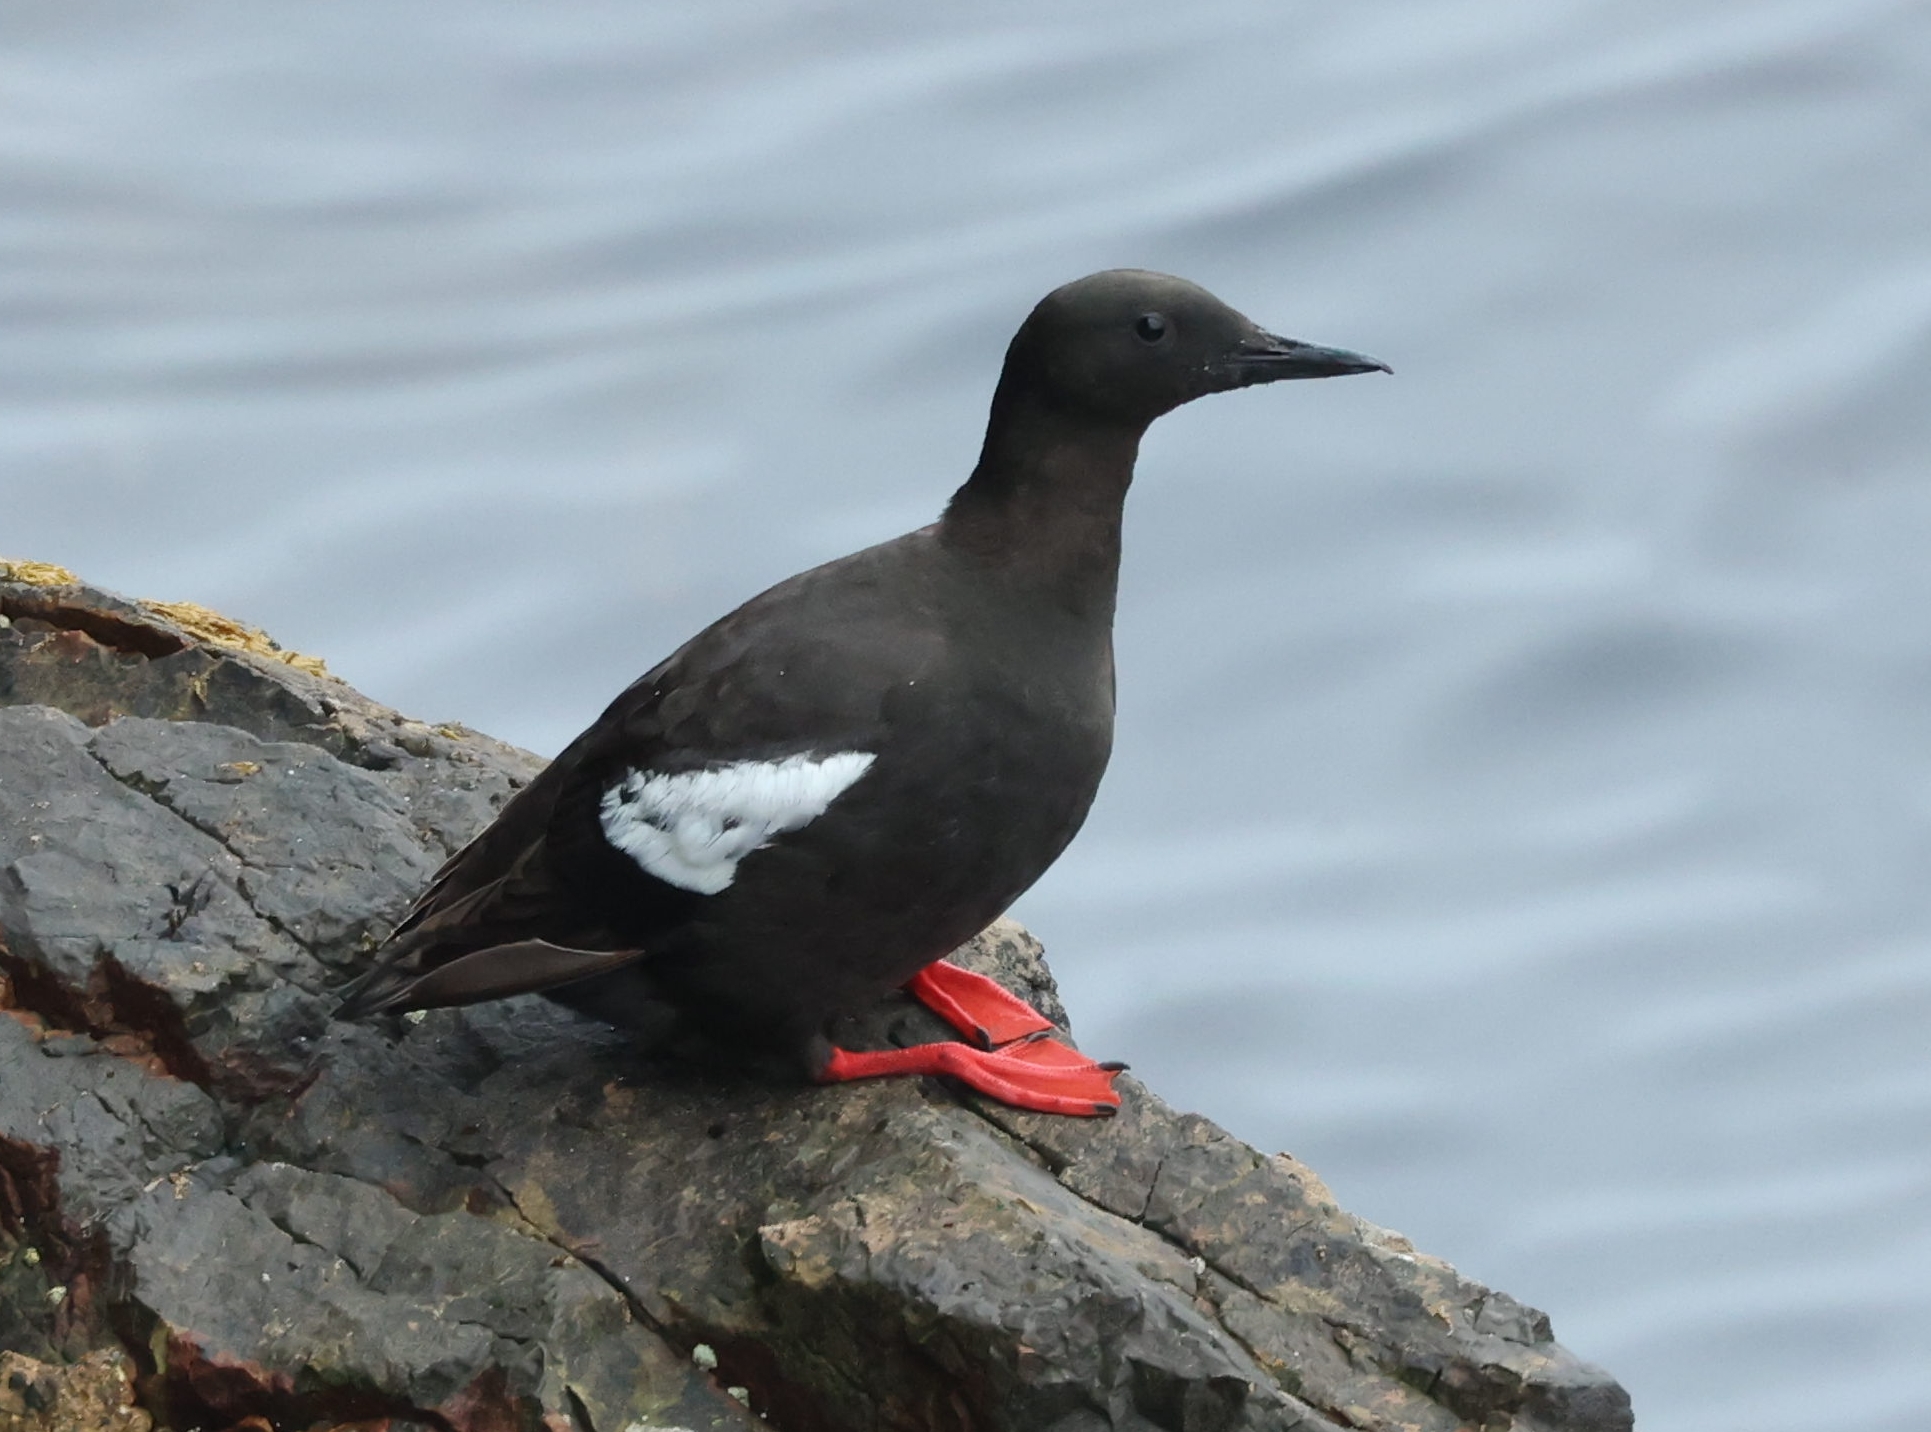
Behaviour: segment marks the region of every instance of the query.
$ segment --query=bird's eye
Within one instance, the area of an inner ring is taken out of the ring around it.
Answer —
[[[1141,316],[1135,324],[1135,331],[1138,337],[1149,343],[1157,343],[1166,336],[1168,323],[1160,313],[1148,313]]]

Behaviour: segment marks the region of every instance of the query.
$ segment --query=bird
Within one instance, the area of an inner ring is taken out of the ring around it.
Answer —
[[[1098,1063],[1069,1046],[1028,1003],[944,958],[997,918],[1053,864],[1085,821],[1111,754],[1115,709],[1114,625],[1123,507],[1143,433],[1161,415],[1206,395],[1284,380],[1392,371],[1377,358],[1273,335],[1187,279],[1118,268],[1056,287],[1030,311],[1006,351],[978,461],[934,523],[786,579],[722,617],[637,679],[434,875],[339,1005],[341,1018],[466,1004],[534,991],[643,1036],[678,1029],[789,1064],[819,1084],[893,1075],[945,1075],[1012,1107],[1064,1115],[1107,1115],[1119,1108],[1118,1063]],[[962,1037],[882,1051],[838,1048],[829,1026],[900,987],[933,1010]]]

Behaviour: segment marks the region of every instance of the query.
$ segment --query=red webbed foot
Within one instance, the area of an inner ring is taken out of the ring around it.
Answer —
[[[906,990],[976,1045],[946,1042],[885,1051],[851,1051],[834,1048],[816,1076],[821,1083],[906,1075],[946,1075],[1008,1105],[1050,1113],[1087,1117],[1113,1114],[1121,1101],[1111,1082],[1124,1065],[1097,1063],[1057,1040],[1044,1037],[1054,1026],[1034,1009],[994,981],[942,960],[924,967],[905,984]]]
[[[1058,1041],[1038,1037],[994,1051],[976,1049],[962,1043],[944,1042],[884,1051],[851,1051],[835,1048],[816,1078],[825,1083],[899,1075],[937,1074],[953,1077],[982,1093],[1013,1106],[1049,1113],[1089,1117],[1112,1115],[1122,1102],[1111,1081],[1124,1066],[1098,1064]]]
[[[903,988],[967,1038],[974,1040],[985,1050],[1050,1030],[1053,1026],[1032,1007],[990,979],[940,959],[920,970]]]

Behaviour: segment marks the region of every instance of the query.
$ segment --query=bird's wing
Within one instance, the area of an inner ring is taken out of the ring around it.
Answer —
[[[886,673],[918,668],[934,654],[930,640],[900,625],[882,636],[840,624],[823,612],[776,625],[757,610],[782,587],[717,623],[625,691],[472,841],[447,861],[393,932],[377,964],[350,988],[343,1009],[350,1014],[406,1005],[465,1003],[569,982],[645,956],[735,882],[743,858],[816,819],[872,766],[893,684]]]

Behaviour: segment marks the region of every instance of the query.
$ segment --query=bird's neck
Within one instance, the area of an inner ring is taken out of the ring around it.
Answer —
[[[1040,410],[1003,393],[996,396],[981,458],[967,482],[953,495],[939,526],[940,540],[960,557],[1009,586],[1110,625],[1117,586],[1123,506],[1143,429],[1100,424]]]

